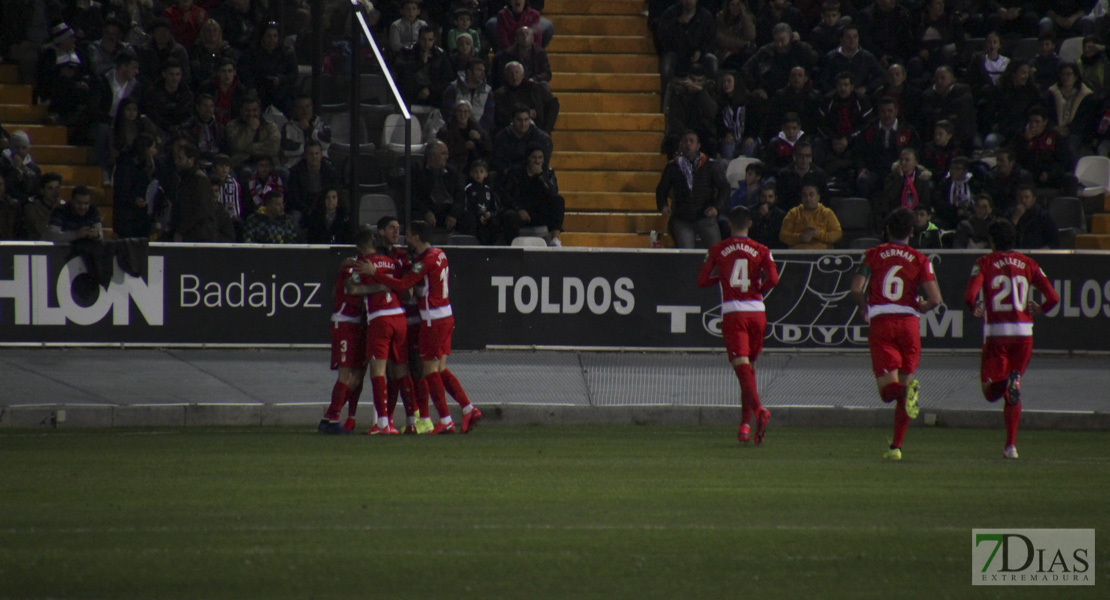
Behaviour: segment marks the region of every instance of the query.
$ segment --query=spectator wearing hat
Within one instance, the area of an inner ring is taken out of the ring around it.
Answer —
[[[150,25],[150,38],[136,50],[140,63],[139,77],[145,88],[153,87],[163,72],[164,65],[171,59],[178,64],[182,71],[186,81],[191,81],[189,54],[185,47],[175,40],[168,20],[164,18],[157,18]]]
[[[51,30],[51,41],[40,52],[36,69],[36,79],[37,85],[36,94],[40,99],[50,100],[59,96],[58,85],[60,73],[63,68],[77,68],[79,76],[86,76],[89,72],[87,66],[83,62],[76,48],[77,39],[74,31],[70,26],[63,22],[53,26]]]
[[[187,49],[192,47],[199,35],[200,29],[203,24],[208,18],[207,10],[195,5],[194,0],[176,0],[175,4],[166,9],[164,16],[169,21],[173,38]]]
[[[42,175],[40,167],[35,163],[30,154],[31,143],[28,134],[18,129],[9,138],[8,148],[0,154],[0,175],[5,180],[7,192],[12,197],[25,201],[38,191],[39,179]]]

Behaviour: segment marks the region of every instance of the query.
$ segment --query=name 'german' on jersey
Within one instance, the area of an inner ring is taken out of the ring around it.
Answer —
[[[888,242],[867,250],[863,259],[863,269],[870,277],[867,302],[869,319],[886,315],[897,315],[919,317],[918,304],[918,288],[921,283],[936,280],[930,261],[924,254],[903,243]]]

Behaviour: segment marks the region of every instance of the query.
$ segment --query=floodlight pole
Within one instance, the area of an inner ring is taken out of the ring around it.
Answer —
[[[361,95],[361,62],[360,58],[362,37],[360,27],[361,7],[357,1],[352,3],[351,34],[351,83],[349,107],[349,129],[350,149],[348,190],[350,206],[360,207],[359,184],[359,171],[361,139],[360,115]]]

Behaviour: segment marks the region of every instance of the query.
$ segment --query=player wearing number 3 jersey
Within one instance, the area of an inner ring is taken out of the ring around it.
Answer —
[[[913,214],[903,207],[891,212],[886,221],[888,242],[868,250],[851,284],[851,291],[870,325],[868,338],[874,372],[882,402],[896,402],[893,438],[889,450],[884,453],[884,459],[901,460],[901,448],[909,422],[918,415],[917,399],[920,384],[912,377],[920,361],[921,346],[919,327],[919,314],[933,309],[942,302],[931,264],[926,256],[908,245],[914,222]],[[926,298],[919,298],[919,291],[923,291]]]
[[[749,442],[752,417],[756,417],[755,444],[762,444],[771,412],[762,407],[759,399],[754,371],[754,364],[762,350],[766,321],[763,298],[779,281],[776,265],[767,247],[747,237],[752,220],[749,210],[744,207],[737,207],[728,213],[732,236],[711,247],[699,272],[697,283],[701,288],[719,284],[721,293],[722,332],[729,359],[737,376],[741,390],[742,419],[738,434],[739,442]]]
[[[1020,380],[1031,358],[1033,317],[1053,308],[1059,302],[1059,296],[1038,265],[1033,259],[1013,250],[1016,235],[1014,226],[1010,221],[1000,220],[993,223],[987,228],[993,252],[978,259],[974,265],[964,298],[976,317],[984,317],[984,340],[981,357],[981,380],[984,397],[992,403],[1004,397],[1003,414],[1007,438],[1003,453],[1004,458],[1017,459],[1016,436],[1021,411]],[[1042,305],[1032,301],[1029,296],[1032,285],[1046,297]]]

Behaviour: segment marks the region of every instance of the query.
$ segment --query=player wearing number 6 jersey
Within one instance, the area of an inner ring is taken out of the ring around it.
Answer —
[[[721,292],[722,332],[729,359],[737,376],[741,390],[742,415],[738,435],[739,442],[748,442],[752,418],[756,418],[754,444],[762,444],[771,413],[760,404],[754,371],[754,364],[762,348],[766,323],[763,295],[771,290],[779,281],[776,265],[767,247],[747,237],[752,220],[747,207],[737,207],[728,213],[732,236],[711,246],[699,272],[697,283],[701,288],[719,284]]]
[[[378,271],[372,263],[361,263],[360,272],[371,276],[397,292],[403,292],[423,282],[423,289],[419,304],[421,323],[419,338],[419,351],[421,356],[423,377],[427,384],[430,396],[441,419],[430,434],[454,433],[454,424],[446,405],[446,393],[450,392],[463,409],[462,433],[468,433],[481,417],[481,412],[471,404],[457,379],[446,367],[447,357],[451,352],[451,339],[454,323],[449,297],[449,269],[446,256],[442,250],[434,247],[427,241],[430,228],[424,221],[413,221],[408,228],[406,240],[412,252],[410,270],[399,279]],[[422,413],[420,418],[427,419],[429,415]]]
[[[884,459],[901,460],[901,447],[910,421],[917,416],[918,381],[912,378],[919,363],[921,350],[919,327],[919,314],[933,309],[942,302],[931,264],[926,256],[908,245],[914,222],[913,214],[905,208],[897,208],[886,219],[886,229],[889,241],[868,250],[851,284],[851,291],[870,325],[868,337],[873,369],[882,402],[896,402],[893,438],[889,450],[884,453]],[[919,291],[923,291],[926,298],[919,298]]]
[[[976,317],[984,317],[984,340],[981,357],[981,380],[984,397],[992,403],[1004,397],[1003,415],[1007,438],[1003,454],[1004,458],[1017,459],[1016,437],[1021,410],[1020,381],[1031,357],[1033,317],[1053,308],[1059,301],[1059,296],[1038,265],[1033,259],[1013,250],[1016,237],[1014,225],[1010,221],[1000,220],[989,224],[988,232],[993,252],[978,259],[973,268],[964,299]],[[1030,285],[1045,295],[1041,305],[1029,299]]]

